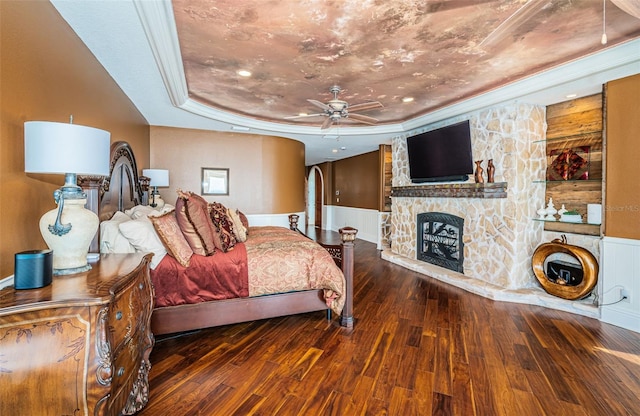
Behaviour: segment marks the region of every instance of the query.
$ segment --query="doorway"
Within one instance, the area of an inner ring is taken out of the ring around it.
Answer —
[[[316,166],[312,166],[310,170],[307,182],[308,184],[307,207],[307,226],[322,229],[324,192],[323,179],[322,171]]]

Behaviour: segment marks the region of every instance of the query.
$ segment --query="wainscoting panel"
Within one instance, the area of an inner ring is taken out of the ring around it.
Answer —
[[[602,279],[601,318],[602,321],[634,331],[640,332],[640,241],[620,238],[603,237],[603,260],[601,265],[602,269],[601,273]],[[621,297],[621,289],[625,291],[629,298],[619,302]]]
[[[380,229],[378,211],[376,210],[347,207],[337,206],[326,206],[328,212],[327,219],[332,219],[327,228],[337,232],[341,227],[349,226],[358,229],[357,238],[377,244],[379,244],[380,238]]]

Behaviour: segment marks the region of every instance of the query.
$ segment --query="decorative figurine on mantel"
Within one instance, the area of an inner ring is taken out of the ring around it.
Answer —
[[[545,211],[546,211],[547,216],[546,214],[545,220],[550,221],[556,221],[555,215],[557,211],[554,206],[552,198],[549,198],[549,200]]]
[[[488,160],[487,169],[487,182],[490,183],[494,183],[495,167],[492,159],[490,159]]]
[[[475,161],[476,167],[474,174],[475,182],[478,183],[482,183],[484,182],[483,173],[483,169],[481,166],[481,164],[483,160],[478,160],[480,161]]]

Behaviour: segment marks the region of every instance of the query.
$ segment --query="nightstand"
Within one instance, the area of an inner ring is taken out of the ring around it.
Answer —
[[[150,369],[149,356],[155,340],[149,328],[154,296],[149,273],[150,254],[102,254],[88,272],[65,276],[54,277],[52,284],[39,289],[19,290],[9,287],[0,291],[0,414],[112,415],[132,414],[143,408],[148,399],[148,373]]]

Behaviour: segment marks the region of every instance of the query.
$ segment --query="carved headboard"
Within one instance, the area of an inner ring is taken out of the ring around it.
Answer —
[[[110,154],[110,173],[108,177],[78,176],[78,182],[87,195],[87,208],[96,213],[101,222],[110,219],[116,211],[123,211],[131,208],[136,205],[147,205],[149,179],[139,175],[135,158],[129,143],[122,141],[111,143]],[[89,248],[91,252],[98,252],[100,247],[97,235]]]

